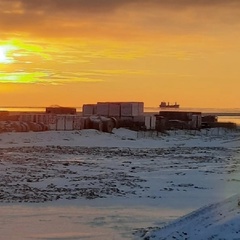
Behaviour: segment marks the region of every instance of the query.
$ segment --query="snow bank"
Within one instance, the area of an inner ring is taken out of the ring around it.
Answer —
[[[148,232],[144,235],[144,239],[179,239],[192,239],[196,240],[211,239],[239,239],[240,233],[240,208],[239,203],[240,195],[236,195],[221,202],[204,207],[185,216],[158,230],[153,230]]]
[[[0,133],[0,147],[4,148],[9,147],[38,146],[46,146],[50,145],[57,146],[71,146],[94,147],[116,147],[139,148],[153,148],[174,147],[172,146],[180,147],[184,146],[189,147],[199,146],[206,147],[231,146],[239,146],[240,140],[239,133],[236,131],[232,131],[220,129],[214,129],[210,131],[206,130],[198,131],[173,131],[166,134],[161,134],[157,135],[150,132],[137,132],[125,129],[114,129],[113,134],[100,132],[96,130],[66,131],[29,132],[23,133],[18,133],[14,132],[10,133]]]

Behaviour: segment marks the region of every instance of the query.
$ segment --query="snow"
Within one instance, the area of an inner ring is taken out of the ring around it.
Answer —
[[[184,147],[182,146],[191,147],[198,146],[207,147],[237,145],[240,141],[239,132],[222,129],[217,129],[197,131],[174,131],[157,136],[156,133],[141,132],[137,132],[121,128],[119,129],[114,129],[113,134],[109,133],[103,133],[96,130],[66,131],[29,132],[21,133],[1,133],[0,138],[1,148],[8,147],[40,146],[46,146],[50,145],[59,146],[72,146],[95,147],[118,147],[143,148]],[[231,142],[235,140],[235,144]]]
[[[212,204],[208,206],[204,207],[185,216],[158,230],[150,231],[144,235],[145,239],[192,239],[198,240],[211,239],[239,239],[240,233],[240,208],[239,204],[240,199],[240,195],[236,195],[232,197],[218,203]]]
[[[222,201],[239,192],[240,176],[240,132],[223,129],[216,129],[197,131],[173,131],[166,134],[157,134],[153,132],[136,132],[125,129],[115,129],[112,134],[99,132],[95,130],[34,132],[20,133],[0,133],[0,216],[0,239],[106,239],[171,239],[175,236],[181,240],[181,235],[176,235],[177,231],[182,231],[193,239],[207,239],[215,234],[220,234],[227,239],[232,239],[236,237],[239,218],[236,197],[229,200]],[[192,211],[210,204],[207,210],[201,209],[191,215]],[[185,218],[176,219],[186,214],[190,214]],[[199,229],[195,226],[197,222],[201,222]],[[197,238],[195,234],[201,231],[201,235]]]

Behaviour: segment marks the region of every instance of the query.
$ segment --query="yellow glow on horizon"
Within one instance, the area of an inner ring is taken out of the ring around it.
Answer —
[[[46,73],[38,72],[31,73],[21,72],[15,72],[17,73],[10,74],[6,74],[0,73],[0,83],[20,83],[18,84],[25,83],[35,83],[39,82],[39,78],[43,78],[48,76],[47,75]]]
[[[78,105],[100,101],[144,101],[146,106],[158,106],[160,101],[164,100],[172,102],[177,101],[184,107],[209,107],[220,106],[224,107],[233,106],[238,107],[236,100],[238,85],[238,70],[237,65],[239,57],[224,41],[220,42],[210,38],[201,39],[194,35],[187,38],[186,36],[176,38],[164,37],[160,43],[157,38],[147,42],[123,41],[97,39],[86,41],[82,39],[64,39],[22,38],[18,37],[9,39],[5,41],[0,41],[0,96],[4,105],[15,104],[17,95],[18,104],[25,105],[30,101],[35,105],[50,105],[54,103],[61,105]],[[224,92],[229,86],[226,77],[236,85],[232,91]],[[70,97],[65,97],[67,92],[71,93]],[[235,59],[231,63],[226,59]],[[213,96],[212,89],[217,89]],[[45,99],[41,98],[43,91]],[[226,97],[222,99],[223,93]]]
[[[20,55],[20,56],[24,56],[25,54],[30,55],[30,54],[33,55],[33,54],[38,55],[43,58],[46,59],[50,60],[52,58],[46,53],[44,53],[43,47],[37,44],[33,43],[24,42],[24,40],[16,39],[12,39],[10,42],[11,45],[15,47],[15,50],[19,50],[25,52],[21,54]]]

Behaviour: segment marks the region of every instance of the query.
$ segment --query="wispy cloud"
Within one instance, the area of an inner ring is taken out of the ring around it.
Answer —
[[[37,70],[33,72],[16,71],[18,72],[0,72],[0,83],[25,84],[53,84],[55,85],[71,83],[94,83],[103,82],[104,80],[100,78],[93,77],[89,77],[72,73],[55,73],[47,72],[46,70],[38,71]]]
[[[87,43],[83,44],[63,43],[52,43],[46,44],[46,42],[33,42],[18,40],[11,40],[6,43],[4,41],[0,42],[0,46],[9,46],[8,58],[12,60],[10,65],[8,62],[2,63],[2,70],[0,73],[0,83],[16,83],[27,84],[31,83],[50,84],[87,83],[99,83],[112,80],[115,76],[126,76],[139,74],[143,73],[126,67],[119,67],[119,63],[136,59],[143,57],[145,53],[137,48],[130,49],[130,46],[110,46],[94,44]],[[102,62],[102,67],[99,67],[99,62]],[[108,62],[111,62],[111,67],[108,66]]]
[[[49,70],[45,69],[33,69],[30,71],[26,72],[22,70],[17,71],[13,72],[7,71],[0,71],[0,83],[25,84],[48,84],[61,85],[71,83],[99,83],[107,81],[115,76],[134,75],[142,75],[142,71],[117,71],[107,70],[103,71],[99,70],[94,70],[87,72],[75,73],[77,72],[61,72],[53,69]]]
[[[1,0],[1,4],[2,6],[6,4],[14,9],[19,11],[20,13],[25,11],[36,11],[40,13],[40,11],[52,12],[53,11],[80,11],[90,13],[112,12],[114,10],[131,5],[134,5],[135,7],[139,6],[139,7],[148,5],[149,6],[153,6],[173,8],[177,8],[198,7],[221,6],[240,6],[239,0],[210,0],[212,1],[206,0],[147,0],[149,1],[143,0],[89,0],[90,1],[82,0],[36,0],[32,1],[26,0]]]
[[[217,25],[220,29],[222,24],[230,26],[240,23],[240,0],[147,0],[78,0],[0,0],[0,27],[2,32],[8,32],[13,34],[18,32],[45,37],[70,37],[85,38],[94,37],[127,39],[132,38],[137,39],[157,36],[162,33],[167,32],[178,34],[202,31],[207,29],[212,31]]]

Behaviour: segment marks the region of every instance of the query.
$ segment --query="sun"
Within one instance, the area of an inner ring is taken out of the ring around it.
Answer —
[[[10,52],[11,50],[10,46],[6,45],[0,45],[0,64],[8,64],[13,62],[11,58],[12,57],[9,57]]]
[[[0,63],[7,63],[8,62],[7,53],[7,49],[5,47],[1,46],[0,47]]]
[[[4,44],[6,45],[0,45],[0,64],[9,64],[14,62],[13,56],[13,52],[18,48],[13,45],[9,44]]]

